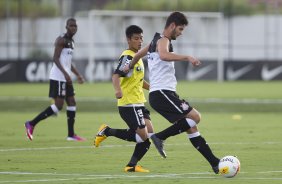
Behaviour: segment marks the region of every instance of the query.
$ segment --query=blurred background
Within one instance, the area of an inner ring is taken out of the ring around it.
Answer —
[[[162,31],[167,16],[173,11],[180,11],[185,13],[189,20],[189,25],[182,36],[173,42],[176,53],[189,54],[197,57],[204,63],[200,68],[194,68],[185,62],[176,64],[177,76],[178,80],[211,80],[224,81],[247,80],[258,80],[265,81],[282,79],[282,0],[153,0],[28,0],[0,0],[0,82],[48,82],[49,72],[52,65],[52,60],[55,39],[61,34],[65,32],[65,22],[70,17],[77,18],[78,31],[74,38],[75,42],[74,63],[89,82],[110,81],[113,69],[120,54],[127,46],[124,31],[127,26],[134,24],[141,26],[144,31],[144,45],[148,44],[153,37],[154,33]]]

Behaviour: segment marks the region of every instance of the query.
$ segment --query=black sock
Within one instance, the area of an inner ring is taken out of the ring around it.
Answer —
[[[164,130],[155,134],[157,137],[163,140],[167,139],[168,137],[176,135],[188,130],[190,127],[185,118],[184,118],[180,120]]]
[[[105,131],[105,135],[108,136],[113,136],[121,139],[124,140],[131,142],[136,142],[135,134],[136,134],[134,130],[128,129],[119,129],[107,128]]]
[[[66,111],[67,115],[68,131],[68,137],[73,137],[74,135],[74,127],[75,119],[76,111],[72,111],[68,110]]]
[[[151,142],[150,142],[148,138],[147,140],[141,143],[137,143],[136,145],[132,156],[131,159],[127,165],[128,166],[132,167],[136,166],[138,161],[140,161],[149,149],[150,147]]]
[[[54,112],[51,107],[50,105],[48,108],[47,108],[39,114],[32,120],[30,122],[31,125],[34,126],[40,122],[40,121],[45,119],[50,116],[54,114]]]
[[[212,152],[212,151],[209,146],[206,142],[204,138],[201,136],[196,136],[198,137],[190,138],[190,140],[192,144],[206,159],[210,164],[212,166],[217,166],[219,162],[219,160]]]

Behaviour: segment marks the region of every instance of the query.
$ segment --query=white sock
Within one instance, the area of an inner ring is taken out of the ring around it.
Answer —
[[[186,119],[186,120],[188,124],[191,128],[195,126],[196,126],[196,122],[194,120],[187,118]]]
[[[57,114],[59,111],[55,104],[52,104],[51,107],[54,113]]]
[[[139,143],[144,142],[142,138],[137,134],[135,134],[136,142],[137,143]]]
[[[189,139],[194,138],[200,136],[200,133],[198,132],[194,132],[196,133],[188,134],[188,137]]]
[[[148,133],[148,138],[149,138],[153,135],[155,134],[153,133]]]

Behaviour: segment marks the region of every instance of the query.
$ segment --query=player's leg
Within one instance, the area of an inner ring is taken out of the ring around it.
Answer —
[[[146,127],[141,129],[139,128],[136,129],[138,130],[134,130],[130,128],[128,129],[122,129],[112,128],[105,124],[102,124],[99,129],[98,132],[95,137],[94,143],[95,147],[99,147],[100,143],[104,141],[106,138],[112,136],[126,141],[133,142],[138,142],[136,143],[143,142],[148,138],[148,134],[147,129]]]
[[[126,141],[132,142],[136,142],[135,130],[129,129],[122,129],[112,128],[105,124],[102,124],[99,128],[97,133],[95,137],[94,143],[95,147],[99,147],[101,143],[102,142],[108,137],[112,136]]]
[[[110,127],[106,125],[102,125],[99,130],[94,143],[96,147],[98,147],[100,143],[108,137],[113,136],[126,141],[136,142],[136,147],[135,145],[134,151],[128,163],[125,168],[125,172],[149,172],[149,170],[145,169],[140,166],[137,165],[138,161],[140,161],[149,149],[151,143],[150,142],[148,138],[147,127],[145,126],[138,126],[136,130],[133,129],[137,127],[136,126],[132,126],[131,125],[129,129],[120,129],[110,128]]]
[[[136,130],[136,145],[134,149],[133,153],[128,163],[125,168],[126,173],[127,172],[148,172],[150,171],[139,166],[136,164],[142,159],[149,149],[151,143],[148,137],[148,132],[146,124],[150,120],[149,111],[144,107],[134,107],[133,110],[134,113],[131,114],[130,118],[125,114],[123,115],[123,119],[125,120],[129,127]],[[135,121],[132,120],[136,119],[135,120]],[[133,124],[131,123],[134,122]]]
[[[154,130],[153,125],[151,121],[151,120],[144,118],[148,133],[148,135],[149,139],[151,135],[154,134]]]
[[[210,164],[211,165],[213,170],[216,174],[220,171],[218,171],[218,166],[219,160],[213,153],[211,149],[205,139],[203,138],[198,130],[197,126],[193,126],[193,127],[187,130],[188,135],[188,139],[190,140],[192,144],[206,159]],[[194,109],[188,113],[186,117],[191,120],[193,120],[198,123],[200,122],[201,117],[199,112],[195,109]]]
[[[76,103],[74,90],[73,85],[67,85],[66,90],[66,104],[67,102],[66,113],[67,117],[68,133],[67,140],[70,141],[85,141],[86,139],[77,135],[74,130],[75,119],[76,115]]]
[[[126,166],[125,169],[126,172],[149,172],[149,170],[145,169],[140,166],[137,165],[137,164],[143,157],[146,154],[150,147],[150,143],[149,139],[147,139],[143,142],[137,143],[136,145],[133,153],[130,160]]]
[[[40,113],[33,119],[28,121],[25,123],[26,133],[27,137],[31,140],[33,139],[33,132],[36,125],[41,121],[45,119],[54,114],[56,114],[58,113],[60,109],[54,104],[52,104],[52,105],[48,107]]]
[[[149,139],[150,137],[153,142],[156,148],[160,155],[164,158],[166,158],[166,154],[163,148],[163,141],[158,138],[153,134],[155,134],[154,131],[153,125],[150,118],[150,111],[148,110],[144,107],[144,111],[143,111],[145,123],[147,128],[147,135],[149,136],[147,136]]]
[[[196,124],[194,121],[189,120],[185,118],[186,114],[190,112],[193,108],[189,104],[189,103],[183,100],[180,100],[178,95],[175,92],[171,91],[165,91],[161,90],[159,91],[155,91],[150,93],[149,96],[149,101],[152,107],[159,113],[164,117],[171,123],[173,123],[171,126],[155,134],[159,139],[164,140],[171,136],[174,136],[183,132],[185,132],[190,128]]]
[[[212,166],[215,173],[219,172],[217,166],[219,159],[214,156],[210,148],[203,137],[200,134],[198,130],[196,125],[200,122],[201,117],[199,112],[195,109],[187,102],[179,99],[179,97],[176,93],[172,92],[160,91],[161,92],[150,93],[149,98],[151,106],[168,120],[172,123],[175,122],[174,124],[162,131],[155,134],[160,140],[164,140],[171,136],[174,136],[186,131],[190,140],[195,148],[207,159]]]
[[[149,172],[149,171],[139,166],[137,166],[137,164],[143,157],[149,149],[151,144],[148,137],[147,127],[141,126],[137,128],[135,132],[136,132],[135,136],[136,140],[136,145],[134,149],[134,151],[130,159],[130,160],[126,166],[125,169],[126,172]]]
[[[172,136],[174,136],[184,132],[192,126],[188,124],[191,122],[188,122],[186,118],[182,118],[182,119],[176,122],[167,128],[159,132],[152,135],[151,138],[154,143],[154,144],[162,157],[165,158],[167,157],[166,153],[164,150],[164,141],[168,138]],[[195,124],[195,123],[191,125],[194,126]]]
[[[150,116],[150,112],[145,106],[143,110],[144,119],[147,129],[148,138],[149,138],[154,134],[154,130],[152,122]]]
[[[130,129],[122,129],[112,128],[105,124],[102,124],[99,129],[98,132],[95,137],[94,143],[95,147],[99,147],[100,143],[106,139],[107,137],[112,136],[126,141],[133,142],[142,142],[147,139],[147,130],[145,125],[142,125],[142,127],[138,127],[138,122],[140,125],[140,121],[144,121],[142,117],[140,118],[138,115],[137,111],[140,107],[139,106],[137,110],[136,108],[137,107],[119,107],[119,112],[121,117],[127,124],[129,128]]]
[[[132,155],[129,162],[128,163],[125,168],[125,172],[149,172],[149,171],[137,165],[138,161],[140,161],[149,149],[151,143],[150,142],[148,138],[148,134],[147,129],[145,122],[143,113],[144,109],[144,107],[119,107],[119,111],[121,118],[125,121],[129,128],[130,129],[118,129],[110,128],[110,127],[106,125],[102,125],[99,130],[94,143],[96,147],[100,145],[101,140],[99,143],[99,137],[107,137],[112,136],[128,141],[132,141],[136,142],[136,146],[135,147]]]
[[[112,128],[107,125],[103,124],[104,125],[101,125],[96,136],[95,142],[94,143],[95,147],[98,147],[102,141],[108,137],[112,136],[129,142],[133,142],[140,143],[145,141],[148,137],[147,129],[146,127],[142,128],[139,128],[139,127],[135,130],[131,129],[133,128],[125,129],[120,129]],[[98,141],[97,137],[104,137],[103,140],[100,140]]]
[[[145,120],[140,120],[140,118],[137,112],[138,109],[140,109],[140,108],[136,109],[136,107],[119,107],[119,112],[121,117],[127,124],[129,128],[130,129],[120,129],[112,128],[105,124],[102,124],[99,129],[98,132],[95,137],[94,143],[95,147],[99,147],[100,143],[110,136],[113,136],[120,139],[131,142],[142,142],[147,139],[147,133],[142,133],[142,132],[147,130],[144,129],[145,125],[141,125],[144,126],[143,128],[139,127],[138,126],[138,122],[140,125],[140,121],[144,121]],[[140,134],[140,135],[136,132],[137,130]],[[140,130],[138,129],[143,129],[143,130],[138,131]],[[143,136],[143,138],[141,137],[140,136]]]
[[[74,96],[69,96],[71,97],[67,97],[66,100],[67,105],[66,110],[67,119],[68,129],[68,137],[74,137],[75,133],[74,130],[74,126],[76,114],[76,102]]]
[[[144,131],[138,127],[136,132],[143,140],[147,140],[146,139],[151,137],[154,133],[153,125],[151,121],[150,114],[150,112],[145,106],[140,109],[142,109],[143,117],[143,118],[145,122],[145,127]]]
[[[60,85],[58,81],[56,81],[50,80],[49,95],[50,98],[53,98],[55,103],[51,105],[45,109],[40,113],[33,119],[25,123],[26,133],[27,137],[31,140],[33,139],[33,135],[34,127],[41,121],[47,118],[52,115],[56,114],[62,109],[64,102],[64,101],[63,97],[58,96],[59,86]]]
[[[29,121],[29,124],[33,126],[37,125],[40,121],[45,119],[50,116],[59,112],[62,108],[64,101],[63,103],[63,99],[58,98],[56,99],[55,100],[55,104],[53,104],[48,107],[36,116],[33,120]]]
[[[187,131],[187,130],[191,128],[191,125],[189,125],[188,120],[186,118],[182,118],[182,119],[172,124],[172,125],[165,129],[155,134],[156,136],[162,140],[165,140],[170,137],[173,136],[180,134]],[[192,124],[193,127],[196,124]]]

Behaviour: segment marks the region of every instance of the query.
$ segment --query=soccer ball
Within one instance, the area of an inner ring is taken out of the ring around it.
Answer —
[[[237,175],[237,174],[240,170],[240,162],[237,157],[233,156],[226,156],[222,158],[221,157],[219,164],[219,173],[222,175],[227,178],[231,178]]]

